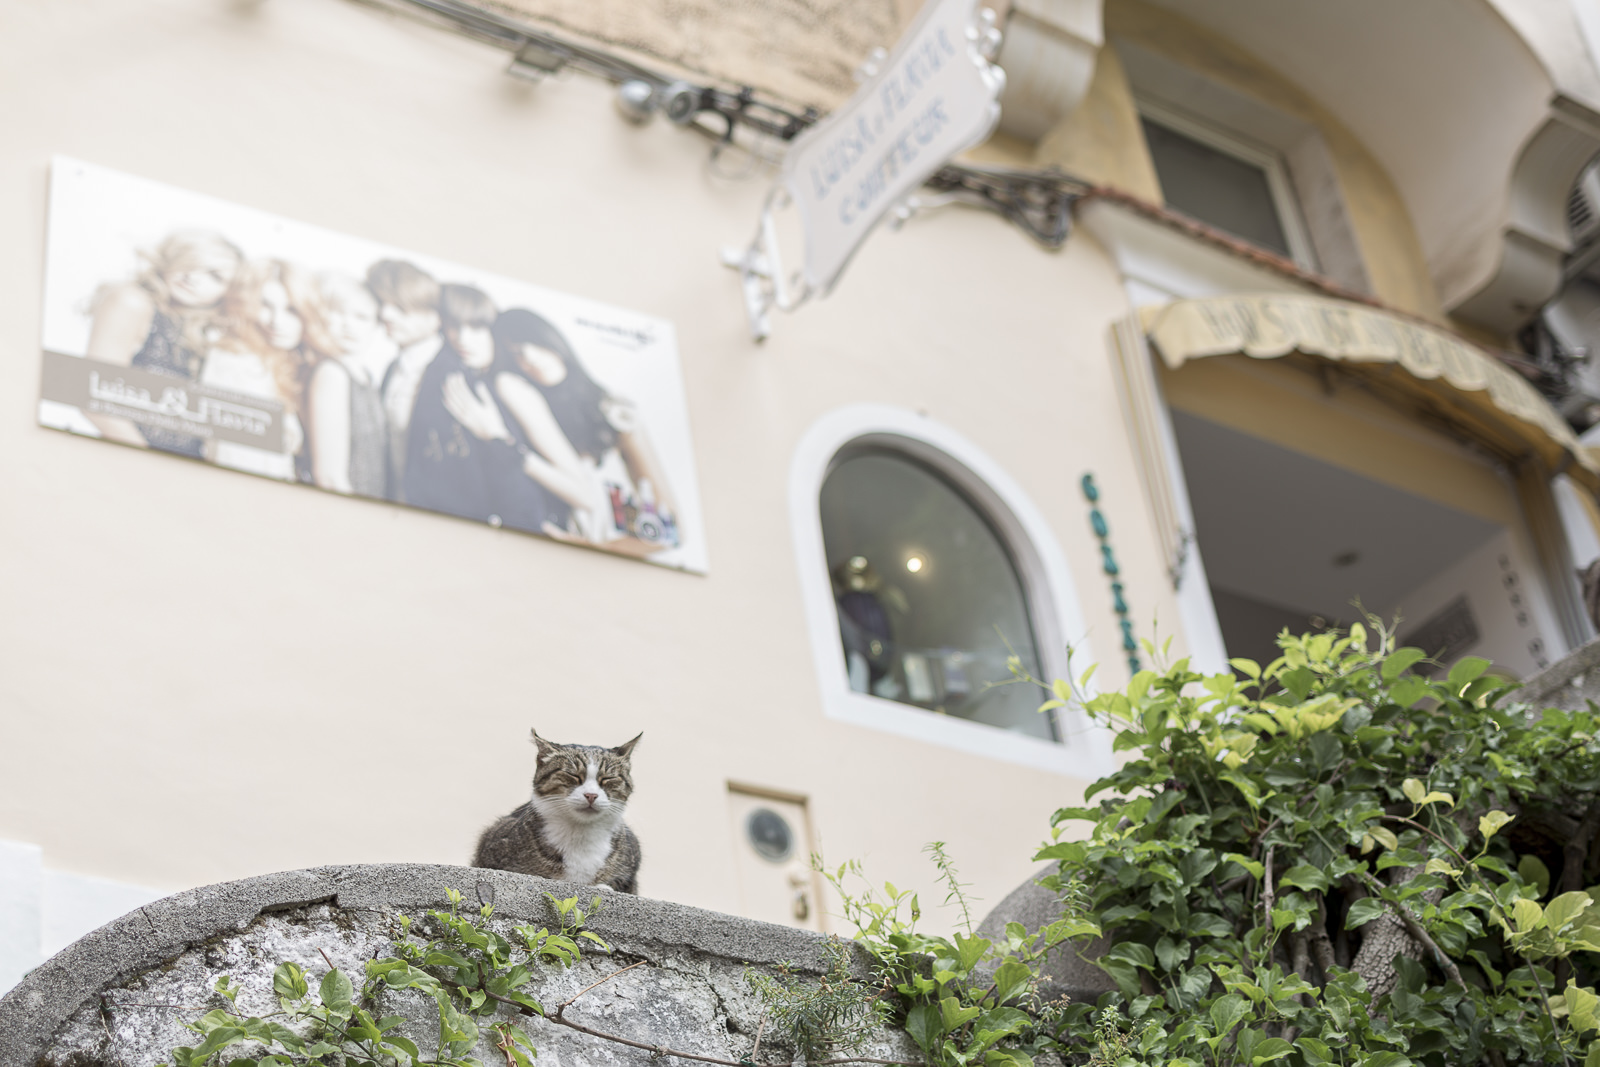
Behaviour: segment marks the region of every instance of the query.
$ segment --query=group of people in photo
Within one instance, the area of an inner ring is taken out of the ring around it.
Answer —
[[[86,356],[282,404],[283,443],[280,452],[105,416],[90,416],[103,436],[277,478],[307,482],[332,491],[379,498],[644,556],[678,544],[677,510],[667,478],[635,407],[595,382],[559,328],[532,309],[500,307],[475,285],[442,282],[411,262],[387,258],[371,264],[362,278],[340,270],[313,271],[281,258],[251,259],[225,237],[212,231],[179,231],[143,255],[144,267],[134,279],[102,286],[93,299]]]

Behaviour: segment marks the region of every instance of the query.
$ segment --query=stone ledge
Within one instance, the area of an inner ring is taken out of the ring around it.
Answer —
[[[549,923],[551,910],[544,894],[589,899],[595,888],[498,871],[440,865],[390,864],[323,867],[268,875],[190,890],[146,905],[84,937],[35,969],[0,1001],[0,1067],[30,1067],[49,1061],[53,1039],[72,1019],[98,1003],[102,993],[164,967],[218,938],[237,938],[261,917],[326,903],[343,913],[370,911],[382,914],[447,907],[445,888],[456,888],[471,902],[480,884],[492,889],[496,918]],[[712,959],[729,965],[771,967],[784,962],[804,974],[826,970],[825,935],[623,894],[604,894],[604,906],[588,925],[620,951],[660,962],[669,958]]]
[[[1600,701],[1600,638],[1587,643],[1523,682],[1522,686],[1504,699],[1504,703],[1524,703],[1537,707],[1555,707],[1567,710],[1584,710],[1590,700]]]

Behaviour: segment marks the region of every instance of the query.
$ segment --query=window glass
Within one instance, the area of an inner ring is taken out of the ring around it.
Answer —
[[[1036,711],[1044,696],[1035,686],[1009,683],[1007,657],[1015,652],[1028,672],[1040,677],[1039,659],[1022,584],[1005,545],[984,517],[946,480],[917,462],[889,451],[849,453],[829,474],[821,490],[820,513],[849,683],[853,690],[1041,738],[1057,739],[1053,717]]]
[[[1144,133],[1167,205],[1260,247],[1292,258],[1265,168],[1227,153],[1146,118],[1141,118]]]

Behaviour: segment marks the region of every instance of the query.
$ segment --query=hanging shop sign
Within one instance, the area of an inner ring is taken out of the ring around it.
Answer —
[[[978,0],[930,0],[899,43],[845,105],[794,140],[789,149],[777,184],[764,209],[756,239],[746,252],[725,257],[744,274],[753,333],[760,339],[768,333],[767,312],[771,306],[790,311],[811,296],[826,296],[853,255],[881,219],[954,156],[984,140],[998,122],[1005,73],[989,61],[999,43],[991,11],[978,12]],[[805,247],[800,267],[791,278],[784,275],[773,216],[790,206],[798,212]]]
[[[672,323],[71,160],[53,163],[43,320],[40,422],[46,426],[331,491],[407,505],[697,572],[708,566],[682,378]]]

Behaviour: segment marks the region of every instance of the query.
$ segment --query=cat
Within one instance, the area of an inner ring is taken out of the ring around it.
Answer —
[[[532,738],[538,749],[531,800],[495,822],[480,836],[472,866],[499,869],[636,894],[641,852],[638,839],[622,819],[632,787],[630,756],[643,733],[615,748],[551,743],[533,731]]]

